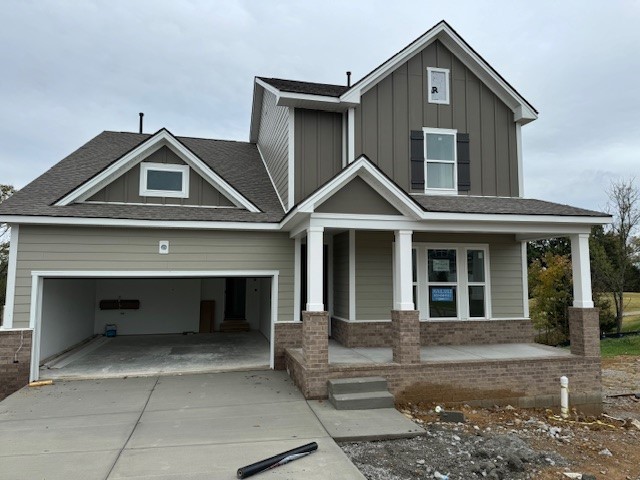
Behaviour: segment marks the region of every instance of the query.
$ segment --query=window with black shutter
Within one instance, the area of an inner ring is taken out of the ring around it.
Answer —
[[[411,131],[410,143],[411,181],[411,190],[435,194],[449,194],[459,192],[468,192],[470,188],[470,162],[469,133],[459,133],[455,130],[426,128],[421,131]]]

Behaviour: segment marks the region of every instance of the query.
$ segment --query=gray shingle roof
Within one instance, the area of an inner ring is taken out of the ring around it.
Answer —
[[[448,196],[442,195],[411,195],[425,211],[432,212],[487,214],[536,215],[568,216],[597,217],[609,216],[608,214],[535,199],[502,197],[467,196],[457,195]]]
[[[350,89],[345,85],[340,85],[317,83],[282,79],[258,77],[258,78],[281,91],[293,93],[338,97]]]
[[[50,169],[0,205],[0,215],[50,216],[59,217],[85,217],[164,220],[278,222],[284,213],[259,154],[256,145],[250,143],[182,137],[175,137],[181,142],[263,212],[255,213],[233,208],[193,208],[145,205],[95,204],[75,204],[67,206],[54,206],[55,202],[100,172],[152,135],[117,132],[103,132]]]
[[[149,134],[114,132],[103,132],[50,169],[0,205],[0,215],[109,218],[143,220],[178,221],[278,222],[283,218],[284,212],[278,199],[255,144],[240,142],[183,137],[175,137],[237,190],[260,209],[260,214],[236,208],[193,208],[177,206],[134,205],[83,203],[55,207],[55,202],[102,171],[125,154],[149,138]],[[412,195],[413,199],[426,211],[457,213],[570,216],[591,217],[608,216],[604,213],[533,199],[496,197]]]

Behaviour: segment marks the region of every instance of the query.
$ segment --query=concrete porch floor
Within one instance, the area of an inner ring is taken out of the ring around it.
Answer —
[[[449,362],[477,360],[528,359],[533,358],[566,357],[572,355],[568,349],[563,349],[537,344],[526,344],[515,343],[511,344],[464,345],[448,346],[429,346],[421,348],[421,361],[426,363],[433,362]],[[369,348],[348,348],[333,340],[329,340],[329,364],[379,364],[392,363],[393,356],[391,347]]]
[[[182,373],[199,373],[263,369],[269,369],[270,343],[259,331],[244,332],[182,335],[138,335],[120,336],[111,338],[97,337],[89,342],[47,363],[40,368],[40,379],[87,379],[163,375]]]

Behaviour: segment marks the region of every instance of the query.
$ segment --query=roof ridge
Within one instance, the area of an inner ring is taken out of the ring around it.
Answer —
[[[205,141],[224,142],[236,143],[249,144],[253,144],[247,141],[241,140],[224,139],[210,138],[190,136],[176,135],[175,134],[175,138],[180,139],[207,140]],[[105,130],[101,133],[125,134],[130,135],[135,135],[152,136],[155,134],[134,132],[121,131]],[[165,130],[167,129],[163,127]]]

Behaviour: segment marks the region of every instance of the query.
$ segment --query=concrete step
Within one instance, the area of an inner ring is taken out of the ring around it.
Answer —
[[[386,391],[388,390],[387,381],[382,377],[358,377],[354,378],[334,379],[328,381],[328,390],[330,393],[337,394],[358,393],[367,392]]]
[[[378,391],[376,392],[363,392],[357,393],[329,394],[329,400],[337,410],[362,410],[371,409],[394,408],[394,397],[389,391]]]

